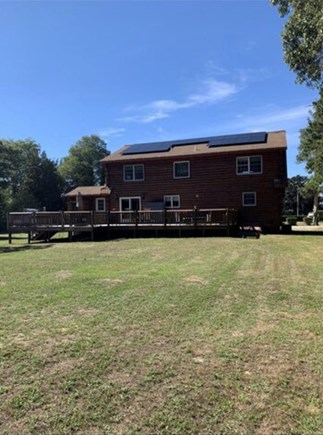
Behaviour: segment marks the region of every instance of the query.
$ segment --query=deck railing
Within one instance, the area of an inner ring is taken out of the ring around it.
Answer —
[[[105,212],[87,211],[68,211],[46,212],[9,212],[7,221],[8,231],[20,231],[38,230],[44,228],[48,229],[65,230],[70,227],[91,227],[91,228],[103,226],[126,226],[135,227],[140,226],[144,227],[155,226],[201,227],[202,226],[233,226],[237,224],[237,210],[232,208],[223,208],[219,209],[181,209],[151,210],[125,211],[109,211]]]

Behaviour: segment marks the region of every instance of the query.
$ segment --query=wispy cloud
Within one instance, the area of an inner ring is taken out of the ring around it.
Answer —
[[[98,131],[98,135],[103,137],[120,136],[124,133],[126,129],[124,128],[116,128],[113,127],[109,128],[105,128]]]
[[[207,105],[212,105],[231,97],[240,90],[236,84],[212,79],[208,79],[201,83],[197,92],[188,95],[183,101],[179,101],[172,99],[166,99],[156,100],[142,106],[128,108],[128,111],[132,111],[134,113],[118,120],[124,122],[147,123],[150,123],[159,119],[168,118],[170,114],[180,110],[189,109],[200,106]]]
[[[273,76],[272,72],[266,67],[261,67],[263,68],[239,68],[234,71],[234,73],[237,77],[237,80],[242,84],[247,84],[264,81]]]
[[[289,108],[265,107],[259,110],[257,114],[253,113],[253,114],[237,116],[236,121],[233,122],[234,127],[247,131],[258,130],[283,129],[287,130],[293,127],[297,127],[304,121],[305,125],[311,106],[306,105]]]

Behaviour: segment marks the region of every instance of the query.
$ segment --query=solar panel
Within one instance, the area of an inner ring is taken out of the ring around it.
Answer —
[[[209,147],[223,146],[236,145],[250,144],[261,143],[265,143],[267,139],[267,132],[256,132],[255,133],[251,133],[237,134],[220,136],[214,137],[209,141]]]
[[[162,152],[168,152],[172,147],[179,146],[207,143],[209,147],[225,146],[260,143],[265,143],[267,139],[267,132],[258,132],[256,133],[248,133],[228,135],[200,138],[181,140],[150,143],[144,143],[131,145],[122,153],[123,155],[140,154]]]
[[[171,143],[169,142],[160,142],[158,143],[147,143],[131,145],[122,153],[123,155],[138,154],[147,153],[151,153],[163,151],[168,151],[171,147]]]
[[[122,154],[124,155],[137,154],[147,153],[162,152],[169,151],[172,147],[177,146],[191,145],[195,144],[204,143],[208,143],[211,138],[197,138],[193,139],[181,140],[173,141],[169,141],[153,143],[146,143],[130,145]]]

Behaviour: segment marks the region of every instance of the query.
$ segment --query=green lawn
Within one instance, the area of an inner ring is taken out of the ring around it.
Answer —
[[[0,335],[0,434],[188,434],[323,434],[323,330],[323,238],[319,236],[267,236],[258,239],[211,238],[155,239],[137,239],[102,242],[36,244],[29,246],[16,239],[10,247],[5,240],[0,241]]]

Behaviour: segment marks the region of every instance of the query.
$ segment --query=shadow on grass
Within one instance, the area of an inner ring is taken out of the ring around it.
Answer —
[[[32,244],[34,245],[26,245],[14,246],[10,246],[6,247],[0,246],[0,254],[3,253],[11,253],[16,252],[27,251],[43,249],[47,249],[52,247],[54,245],[52,244],[41,244],[43,245],[37,244],[38,245]]]
[[[323,231],[313,231],[305,230],[307,231],[298,230],[297,231],[293,231],[289,234],[295,236],[301,235],[304,236],[323,236]]]

